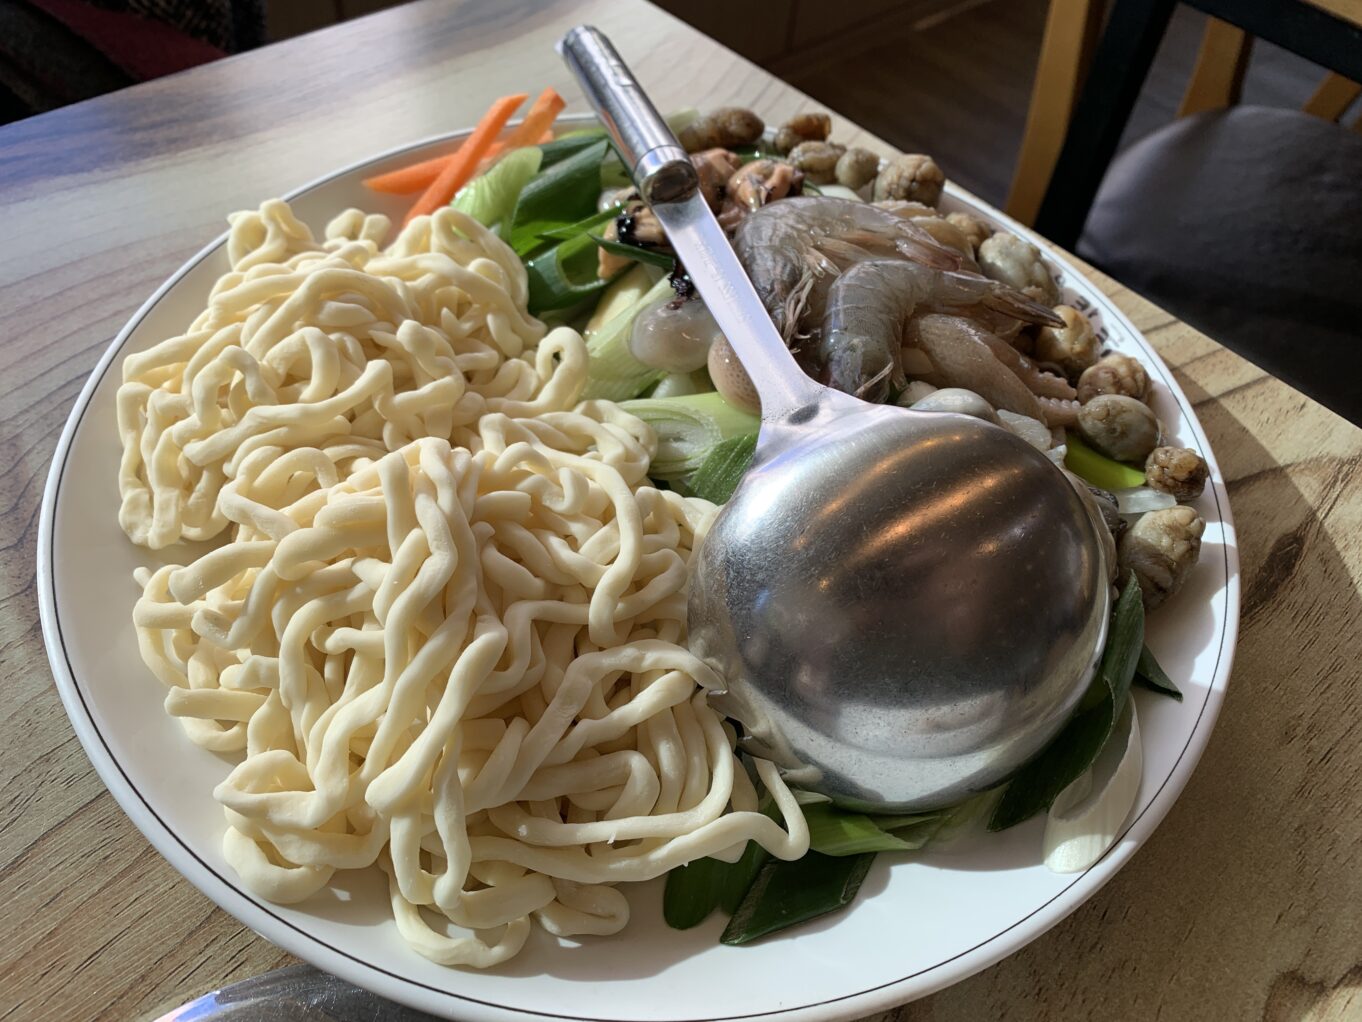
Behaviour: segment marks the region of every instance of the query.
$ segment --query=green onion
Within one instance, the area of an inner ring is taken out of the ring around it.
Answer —
[[[1142,470],[1106,457],[1082,442],[1073,431],[1068,431],[1066,439],[1065,467],[1089,483],[1100,488],[1113,491],[1142,486],[1146,479]]]
[[[597,276],[597,258],[594,244],[588,234],[575,239],[561,243],[527,261],[528,293],[527,307],[531,314],[573,307],[602,292],[613,278],[603,279]]]
[[[1144,645],[1140,653],[1135,673],[1135,680],[1148,689],[1171,697],[1180,702],[1183,698],[1181,691],[1164,671],[1147,645]]]
[[[1124,707],[1143,643],[1144,619],[1140,588],[1132,571],[1118,601],[1096,679],[1083,704],[1054,741],[1020,770],[1005,790],[989,821],[989,830],[997,831],[1011,827],[1049,808],[1058,794],[1093,764],[1107,742]]]
[[[868,853],[912,850],[915,846],[882,828],[875,819],[867,815],[839,810],[828,803],[804,807],[803,812],[809,828],[811,851],[836,857]]]
[[[676,261],[674,255],[661,251],[624,243],[599,236],[593,236],[593,239],[600,248],[617,255],[642,263],[670,270]]]
[[[508,236],[510,231],[509,219],[515,208],[521,192],[540,169],[542,155],[536,146],[509,151],[485,173],[475,178],[458,191],[451,205],[489,227],[501,224],[502,237]]]
[[[726,503],[732,496],[750,464],[756,449],[757,433],[753,432],[723,441],[712,448],[700,466],[688,482],[693,494],[717,504]]]
[[[720,938],[723,944],[741,945],[842,908],[854,899],[874,859],[873,853],[836,857],[811,852],[791,863],[770,858],[761,868]]]
[[[1002,787],[995,787],[972,797],[945,811],[939,828],[933,836],[934,841],[949,841],[970,830],[986,816],[990,815],[1002,793]]]
[[[649,475],[664,479],[684,477],[699,468],[716,445],[725,440],[755,432],[760,424],[756,417],[731,405],[716,392],[657,399],[640,399],[622,402],[623,409],[647,422],[657,434],[658,446],[649,471]]]
[[[617,205],[572,224],[547,230],[538,235],[540,239],[546,241],[562,241],[569,240],[617,217],[624,207]]]
[[[692,395],[709,391],[713,388],[706,371],[702,369],[691,373],[672,373],[665,376],[647,396],[651,398],[665,398]]]
[[[595,214],[599,194],[598,167],[606,152],[607,142],[598,139],[594,144],[579,151],[536,175],[521,192],[514,213],[509,241],[518,254],[525,255],[542,245],[540,237],[544,232],[573,224]]]
[[[632,354],[629,343],[634,321],[642,311],[673,293],[667,278],[657,282],[639,299],[596,331],[587,341],[589,358],[587,387],[584,393],[585,398],[621,401],[636,397],[665,376],[665,372],[642,365]]]

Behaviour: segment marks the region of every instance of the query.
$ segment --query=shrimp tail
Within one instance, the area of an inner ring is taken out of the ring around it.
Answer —
[[[895,245],[897,252],[906,259],[937,269],[949,272],[956,272],[964,268],[964,262],[960,254],[944,247],[927,236],[927,240],[915,237],[901,235],[896,240]]]
[[[1050,308],[1005,285],[997,285],[983,300],[982,304],[995,311],[1025,322],[1048,326],[1061,327],[1065,325],[1063,319]]]

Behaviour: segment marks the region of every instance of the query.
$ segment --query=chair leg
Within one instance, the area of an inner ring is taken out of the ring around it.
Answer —
[[[1338,122],[1350,106],[1362,92],[1362,86],[1336,73],[1331,73],[1323,79],[1314,93],[1302,108],[1305,113],[1320,117],[1330,121]]]
[[[1176,116],[1181,117],[1209,110],[1221,109],[1238,104],[1251,53],[1253,38],[1242,29],[1216,18],[1210,18],[1204,32],[1194,71],[1186,89]]]
[[[1035,76],[1025,128],[1005,208],[1008,214],[1026,224],[1033,222],[1062,147],[1066,130],[1096,45],[1103,4],[1095,0],[1051,0]]]
[[[1108,164],[1112,159],[1173,10],[1175,0],[1115,0],[1094,56],[1093,66],[1078,101],[1057,163],[1035,221],[1036,230],[1064,248],[1074,247]]]

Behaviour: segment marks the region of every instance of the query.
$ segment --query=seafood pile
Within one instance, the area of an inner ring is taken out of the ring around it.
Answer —
[[[753,111],[729,107],[699,117],[679,134],[699,173],[704,197],[719,218],[773,321],[805,372],[830,386],[874,402],[978,416],[1016,433],[1066,467],[1110,541],[1113,580],[1134,570],[1151,609],[1177,590],[1197,558],[1204,522],[1187,504],[1205,485],[1206,465],[1194,451],[1164,445],[1145,369],[1129,355],[1103,350],[1091,324],[1079,309],[1066,304],[1038,246],[964,213],[939,210],[945,177],[930,156],[911,153],[890,158],[830,141],[831,117],[807,112],[771,131]],[[678,263],[671,277],[675,296],[638,317],[632,348],[639,361],[669,373],[691,373],[737,407],[756,412],[757,393]],[[621,242],[667,254],[666,237],[637,193],[625,188],[602,195],[601,208],[622,207],[606,234]],[[619,255],[602,249],[601,276],[616,272]]]

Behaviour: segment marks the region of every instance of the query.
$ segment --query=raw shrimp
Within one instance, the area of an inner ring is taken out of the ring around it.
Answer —
[[[818,248],[829,241],[844,240],[866,256],[892,256],[900,251],[899,244],[912,249],[920,260],[943,269],[955,270],[961,266],[958,254],[943,249],[927,234],[914,225],[867,204],[836,198],[798,197],[761,207],[741,222],[734,235],[734,247],[769,313],[788,342],[795,334],[811,274],[841,269],[818,256]],[[821,318],[822,308],[812,310]]]
[[[872,259],[854,262],[830,286],[817,349],[827,382],[835,388],[874,400],[882,400],[890,384],[901,388],[905,381],[900,365],[899,351],[911,318],[925,307],[937,309],[966,309],[998,300],[993,282],[971,274],[938,270],[915,261],[900,259]],[[977,330],[968,321],[954,317],[936,317],[951,320],[953,331],[965,333],[975,345],[981,343],[973,335]],[[1021,407],[1002,406],[1023,414],[1032,414]],[[966,383],[949,384],[977,390]]]
[[[1054,313],[1011,288],[968,270],[968,256],[941,244],[914,221],[867,204],[843,199],[806,197],[788,199],[754,210],[735,231],[734,247],[780,333],[793,348],[808,344],[800,359],[811,372],[823,376],[834,387],[878,401],[885,397],[891,382],[902,384],[898,360],[905,327],[915,311],[936,310],[993,312],[1014,320],[1060,325]]]

